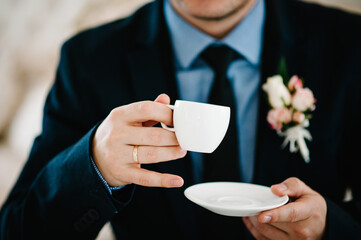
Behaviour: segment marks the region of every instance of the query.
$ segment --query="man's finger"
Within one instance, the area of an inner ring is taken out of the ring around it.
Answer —
[[[143,146],[139,146],[138,149],[138,160],[140,164],[149,164],[162,162],[179,159],[185,156],[187,152],[186,150],[182,150],[179,146],[173,147],[159,147]]]
[[[177,139],[174,133],[159,127],[137,127],[129,127],[127,131],[122,133],[122,143],[130,145],[137,145],[158,146],[178,146],[179,144]]]
[[[305,194],[311,193],[312,191],[306,184],[297,178],[293,177],[287,179],[283,182],[282,183],[271,186],[271,191],[275,194],[279,196],[288,195],[291,197],[293,197],[297,198]]]
[[[255,239],[260,240],[267,240],[269,239],[264,236],[259,232],[257,230],[250,220],[249,217],[243,217],[242,219],[246,227],[253,236]]]
[[[128,122],[132,123],[139,122],[145,122],[151,120],[158,122],[162,122],[168,125],[172,125],[172,119],[173,113],[171,109],[166,105],[158,102],[148,101],[140,101],[142,102],[137,102],[126,105],[113,109],[110,115],[112,117],[117,121],[117,119],[123,119]]]
[[[154,102],[156,102],[161,103],[166,105],[170,104],[170,99],[168,95],[164,94],[160,94],[155,100]],[[149,120],[151,121],[147,121],[143,123],[143,126],[147,127],[151,127],[157,124],[159,122],[155,121]]]
[[[279,240],[288,239],[288,234],[284,231],[270,224],[264,223],[260,223],[257,218],[257,216],[251,216],[253,217],[249,217],[249,219],[258,232],[264,236],[266,236],[270,239],[275,239]]]
[[[169,188],[180,187],[182,186],[184,182],[182,178],[178,176],[170,174],[160,173],[148,170],[141,168],[133,168],[130,172],[132,183],[143,186],[150,187],[158,187]]]
[[[163,94],[158,95],[158,97],[153,101],[165,104],[170,104],[170,97],[168,95],[163,93]]]
[[[261,223],[265,223],[286,222],[296,222],[304,220],[311,216],[312,207],[309,206],[309,203],[305,203],[304,201],[298,201],[290,203],[289,203],[281,207],[267,211],[261,213],[258,217],[258,221]]]

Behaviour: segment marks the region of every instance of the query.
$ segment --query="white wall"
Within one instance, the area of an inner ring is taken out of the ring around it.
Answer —
[[[357,14],[361,14],[361,0],[305,0],[303,1],[310,2],[316,2],[326,6],[340,8],[346,11],[349,11]]]

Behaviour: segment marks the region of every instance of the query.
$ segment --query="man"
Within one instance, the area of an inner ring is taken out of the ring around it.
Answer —
[[[194,239],[217,238],[246,239],[252,237],[259,239],[354,239],[361,236],[360,220],[361,216],[361,178],[357,170],[359,136],[361,132],[360,88],[361,19],[357,16],[296,1],[278,0],[209,0],[170,0],[150,3],[132,16],[79,34],[64,44],[56,79],[45,104],[42,134],[36,138],[28,161],[1,211],[1,239],[41,238],[84,239],[94,238],[107,221],[111,221],[116,237],[135,239],[154,237],[164,239]],[[228,47],[237,53],[226,70],[234,93],[239,156],[238,166],[239,180],[271,186],[276,195],[289,195],[291,200],[288,204],[253,217],[237,218],[216,215],[193,204],[182,195],[186,187],[204,180],[208,155],[186,152],[179,147],[175,135],[155,125],[159,122],[172,126],[172,112],[166,105],[178,98],[197,101],[207,101],[213,93],[212,84],[218,76],[214,68],[210,67],[203,53],[212,45]],[[317,99],[317,107],[310,122],[309,130],[313,138],[313,142],[307,142],[312,162],[306,164],[299,153],[290,153],[287,148],[281,148],[283,139],[268,126],[266,119],[268,108],[267,101],[260,89],[266,78],[278,73],[280,59],[285,59],[289,74],[297,74],[303,77]],[[342,202],[347,188],[352,190],[353,200]],[[154,102],[144,100],[157,98]]]

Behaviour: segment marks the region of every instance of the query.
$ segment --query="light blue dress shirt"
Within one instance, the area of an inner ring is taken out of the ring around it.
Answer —
[[[214,78],[214,72],[205,62],[198,58],[202,51],[212,44],[224,44],[230,47],[244,57],[236,60],[231,63],[227,73],[228,78],[231,82],[236,99],[236,108],[230,111],[236,111],[237,127],[238,128],[240,173],[244,182],[252,182],[253,176],[255,154],[256,132],[258,109],[260,79],[261,75],[260,68],[263,38],[263,32],[265,16],[265,5],[264,0],[258,0],[250,12],[227,36],[220,40],[215,39],[196,28],[187,22],[176,13],[168,1],[164,1],[164,9],[165,17],[170,36],[175,58],[176,77],[180,99],[201,102],[207,102],[208,98]],[[193,152],[189,152],[193,161],[194,173],[196,182],[201,182],[202,176],[202,154]]]

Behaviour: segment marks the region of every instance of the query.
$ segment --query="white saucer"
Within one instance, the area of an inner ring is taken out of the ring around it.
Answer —
[[[184,193],[187,198],[193,202],[215,213],[228,216],[249,216],[256,215],[261,212],[267,210],[279,207],[287,203],[289,199],[287,195],[280,197],[272,193],[269,187],[258,185],[245,183],[231,182],[210,182],[208,183],[203,183],[194,185],[187,188]]]

